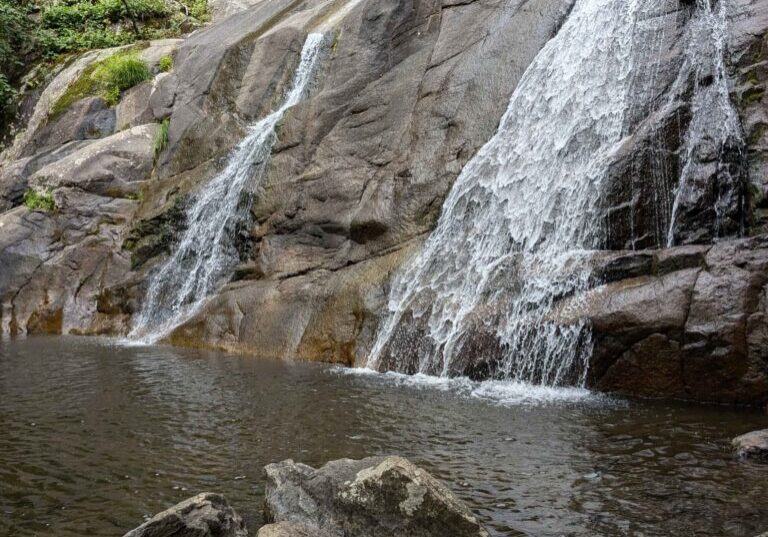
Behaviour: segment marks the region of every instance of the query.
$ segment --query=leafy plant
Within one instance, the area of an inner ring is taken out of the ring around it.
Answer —
[[[4,74],[0,73],[0,117],[5,116],[5,115],[15,99],[16,93],[8,81]]]
[[[171,56],[167,55],[160,58],[158,65],[159,69],[163,72],[170,71],[173,67],[173,61]]]
[[[155,157],[156,159],[168,145],[169,141],[169,133],[170,119],[166,117],[160,124],[155,137],[154,150]]]
[[[52,193],[50,190],[42,191],[38,191],[30,188],[24,195],[24,203],[26,207],[32,210],[50,211],[54,211],[56,208]]]

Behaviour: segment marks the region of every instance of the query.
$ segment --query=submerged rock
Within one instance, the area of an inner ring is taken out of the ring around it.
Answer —
[[[230,506],[225,498],[221,494],[207,493],[202,493],[180,503],[173,507],[156,515],[142,525],[127,533],[124,537],[247,537],[247,532],[241,518]]]
[[[302,531],[321,530],[332,536],[341,537],[352,535],[356,537],[447,537],[487,537],[487,533],[465,505],[443,485],[424,470],[401,457],[373,457],[360,460],[343,459],[330,462],[318,469],[288,460],[265,467],[267,478],[265,510],[268,519],[281,523],[287,522],[305,526]],[[259,533],[260,537],[289,535],[283,526]],[[306,533],[313,536],[322,533]]]
[[[768,462],[768,429],[764,429],[744,434],[733,439],[732,443],[738,456],[743,459],[747,459],[756,460],[762,462]]]

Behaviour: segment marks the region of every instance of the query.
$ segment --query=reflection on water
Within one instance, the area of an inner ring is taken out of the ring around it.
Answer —
[[[522,387],[359,373],[349,374],[313,364],[267,362],[211,353],[160,347],[119,347],[95,340],[68,338],[37,338],[0,343],[0,536],[115,536],[137,525],[146,517],[202,490],[224,492],[253,529],[259,526],[263,489],[262,466],[288,457],[316,466],[332,459],[390,453],[402,454],[425,466],[463,498],[497,535],[568,536],[752,536],[768,529],[768,467],[734,461],[728,444],[731,436],[768,425],[768,416],[733,409],[612,400],[581,392],[539,392]]]

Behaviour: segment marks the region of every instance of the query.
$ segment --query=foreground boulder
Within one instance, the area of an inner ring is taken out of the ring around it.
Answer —
[[[221,495],[212,493],[201,493],[174,506],[169,509],[158,514],[137,528],[127,533],[124,537],[246,537],[247,533],[241,518],[229,505],[225,498]]]
[[[281,523],[271,524],[261,527],[257,534],[257,537],[332,537],[328,533],[316,528],[288,522],[279,522]]]
[[[358,460],[343,459],[330,462],[318,469],[288,460],[265,467],[267,477],[265,511],[267,519],[277,522],[303,526],[302,532],[294,535],[320,536],[324,533],[305,533],[316,529],[331,536],[380,537],[487,537],[487,533],[465,505],[443,485],[425,471],[402,457],[374,457]],[[266,527],[259,533],[260,537],[290,535],[279,528]]]
[[[743,459],[750,459],[762,462],[768,462],[768,429],[764,429],[744,434],[733,439],[732,443],[739,457]]]

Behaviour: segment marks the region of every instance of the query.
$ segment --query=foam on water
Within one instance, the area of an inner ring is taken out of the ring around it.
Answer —
[[[370,368],[356,368],[334,367],[328,372],[341,375],[368,378],[392,387],[433,390],[453,393],[460,396],[482,400],[492,404],[503,406],[540,406],[558,404],[594,404],[614,406],[620,402],[603,394],[599,394],[580,387],[554,387],[537,385],[520,381],[501,381],[497,380],[481,381],[474,381],[466,377],[451,377],[427,375],[420,373],[409,375],[390,371],[382,373]]]

